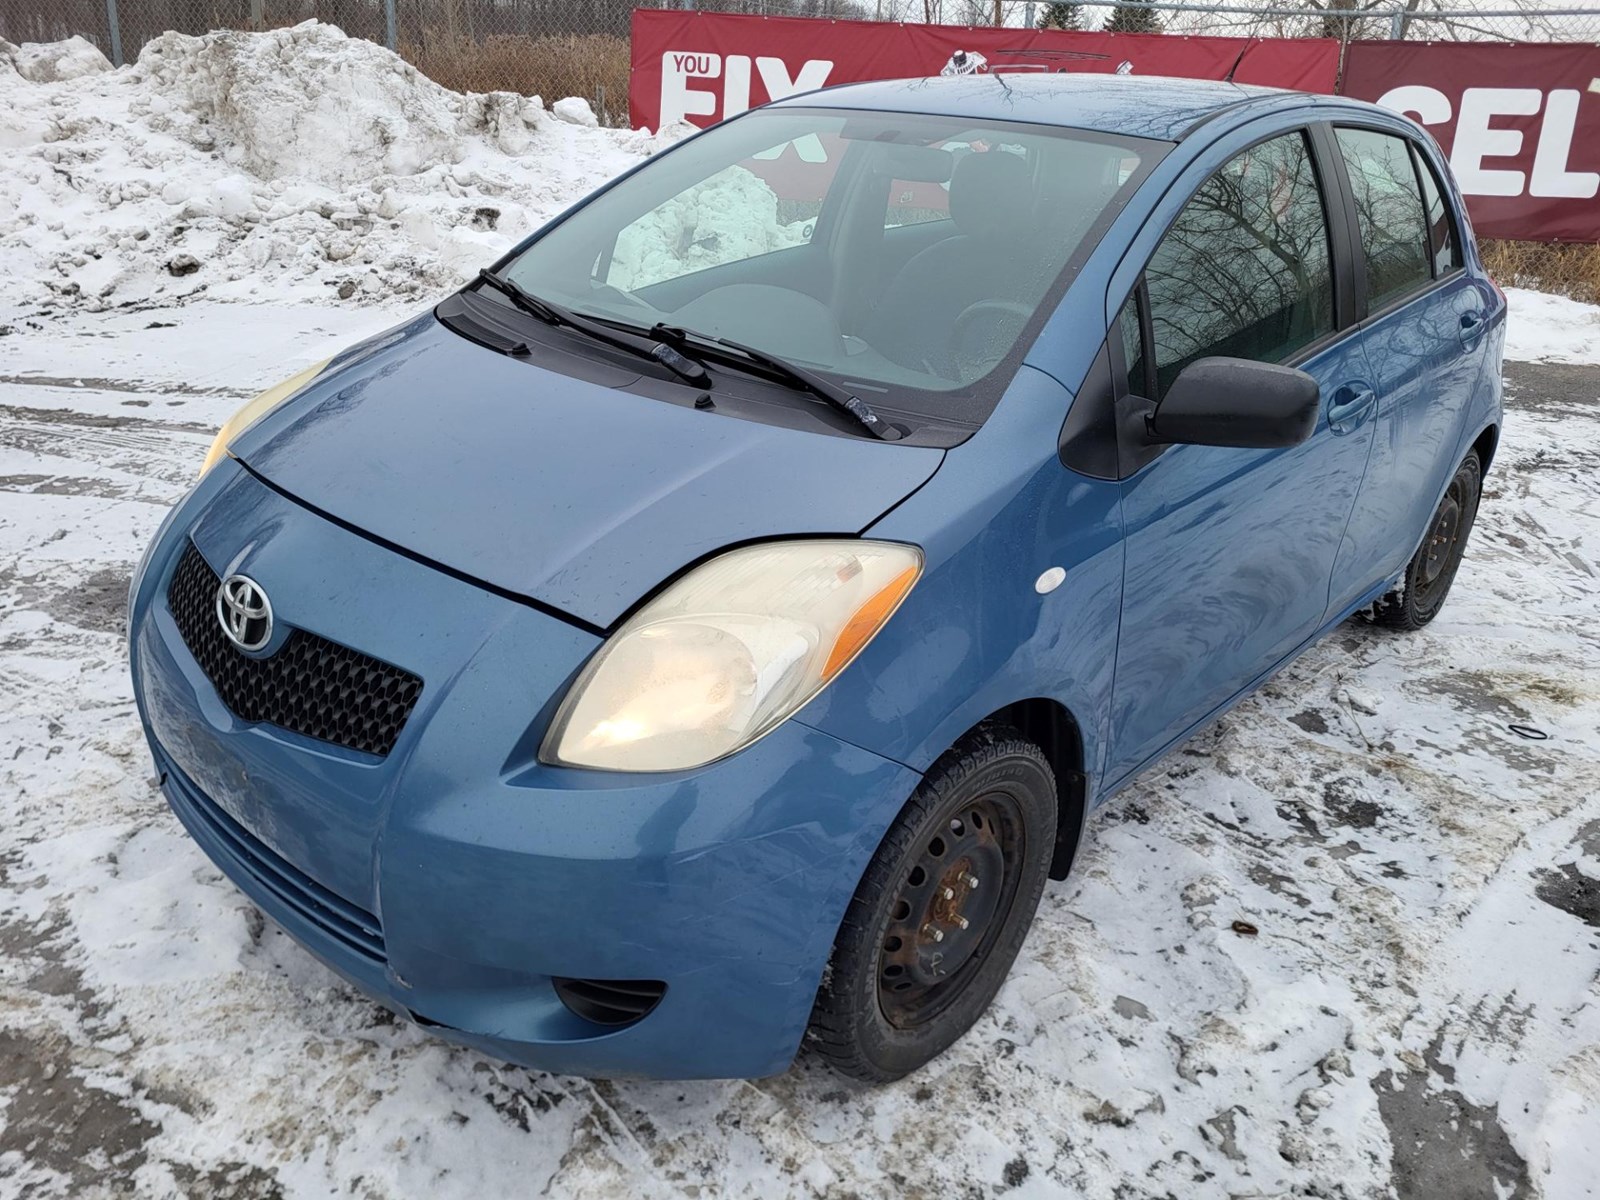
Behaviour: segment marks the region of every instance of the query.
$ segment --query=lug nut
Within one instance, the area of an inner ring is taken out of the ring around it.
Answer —
[[[948,887],[941,888],[942,897],[947,901],[953,900],[955,897],[955,893],[953,889]]]
[[[925,925],[922,932],[925,936],[929,937],[935,942],[942,942],[944,935],[942,930],[930,923]]]
[[[969,872],[963,872],[960,878],[960,882],[971,891],[977,890],[979,885],[979,878]]]
[[[962,930],[966,930],[969,926],[969,921],[964,917],[958,916],[954,918],[954,923]]]

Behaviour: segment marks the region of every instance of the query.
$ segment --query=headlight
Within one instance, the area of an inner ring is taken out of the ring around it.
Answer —
[[[321,373],[331,359],[326,359],[300,372],[279,384],[263,392],[247,403],[223,424],[205,458],[199,473],[201,478],[224,456],[231,441],[260,418],[290,398]]]
[[[696,568],[642,608],[594,656],[567,694],[543,743],[541,758],[548,763],[623,771],[683,770],[715,761],[755,741],[805,705],[861,651],[887,621],[921,575],[922,551],[903,544],[855,540],[812,540],[763,544],[729,552]]]

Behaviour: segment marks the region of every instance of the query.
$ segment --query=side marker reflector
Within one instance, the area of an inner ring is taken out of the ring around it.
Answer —
[[[1060,567],[1052,567],[1043,572],[1035,582],[1034,588],[1037,593],[1043,595],[1054,591],[1064,582],[1066,575],[1065,569]]]

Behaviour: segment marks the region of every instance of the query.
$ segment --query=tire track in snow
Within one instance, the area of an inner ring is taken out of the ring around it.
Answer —
[[[202,425],[131,416],[96,416],[63,409],[41,409],[0,404],[0,490],[170,504],[193,482],[196,465],[216,431]]]

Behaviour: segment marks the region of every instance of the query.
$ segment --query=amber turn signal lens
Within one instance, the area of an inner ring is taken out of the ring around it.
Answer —
[[[824,667],[823,679],[830,679],[851,662],[856,655],[872,638],[893,613],[916,582],[920,572],[920,565],[908,568],[879,591],[857,610],[838,635]]]

